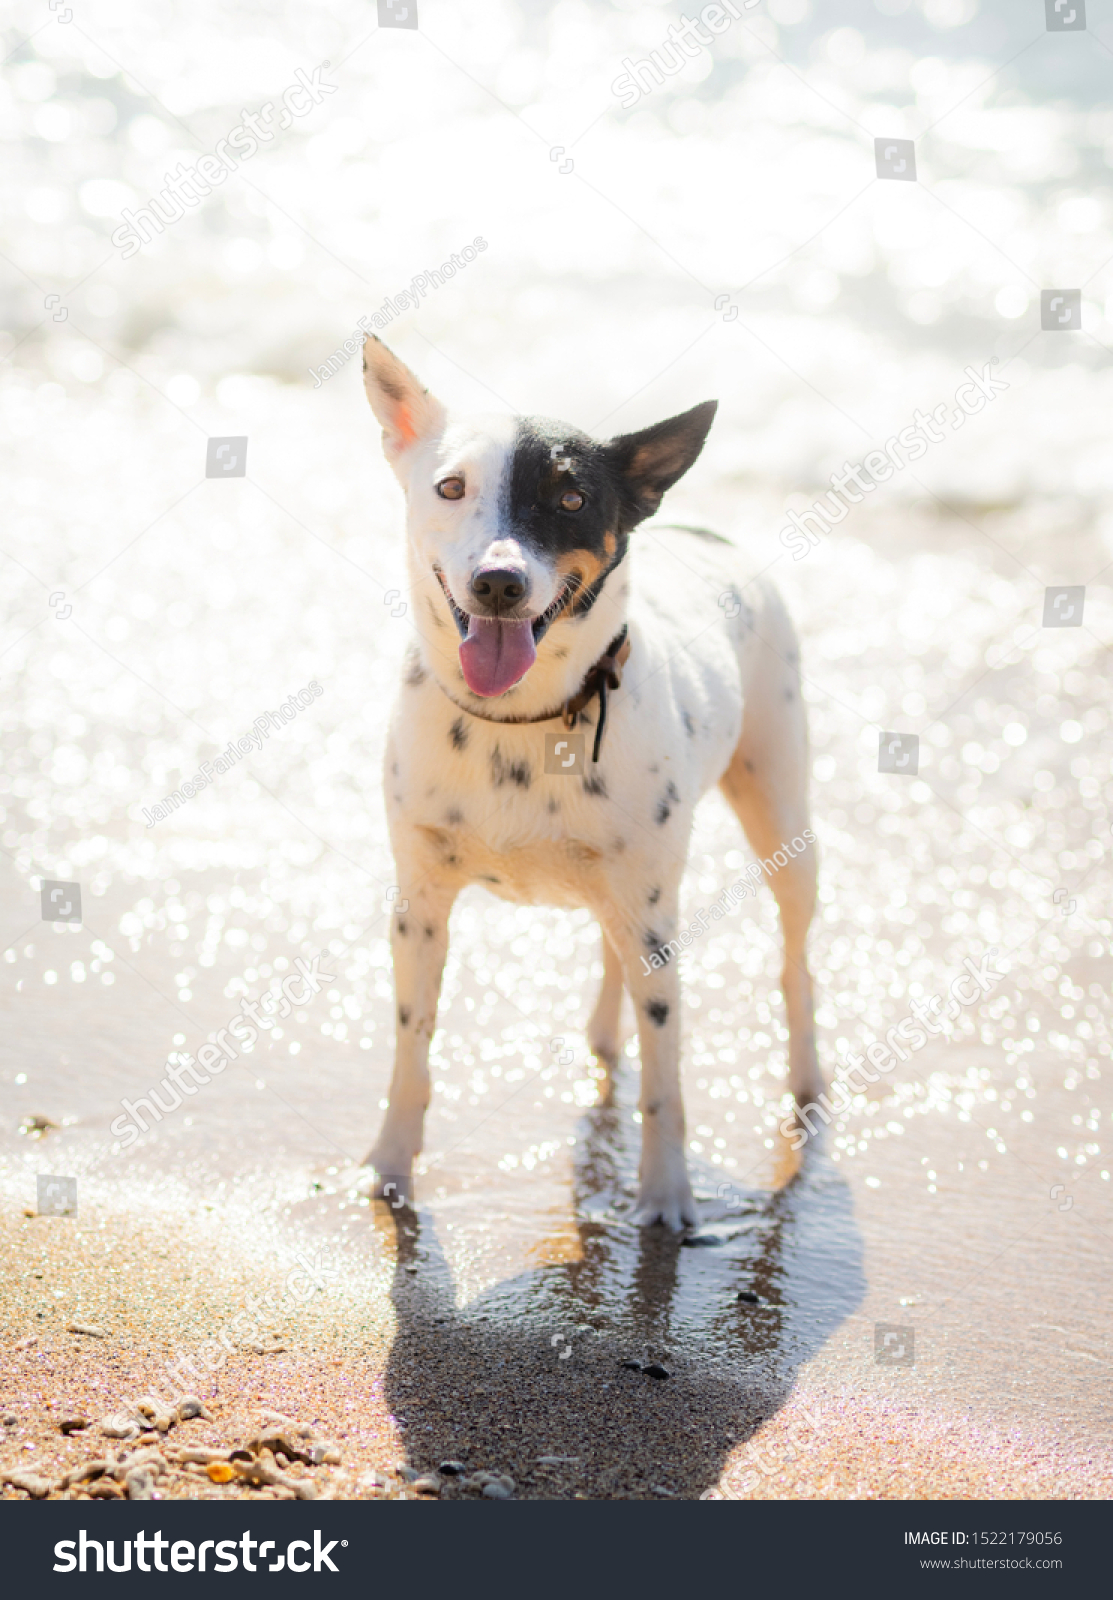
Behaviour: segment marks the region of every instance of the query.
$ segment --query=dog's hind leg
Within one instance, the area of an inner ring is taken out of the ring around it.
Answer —
[[[789,1034],[789,1085],[798,1104],[811,1102],[824,1088],[816,1053],[812,984],[806,958],[807,937],[816,902],[816,854],[814,841],[804,837],[808,824],[807,785],[809,764],[806,719],[800,693],[797,644],[792,627],[777,595],[770,593],[744,660],[745,706],[741,738],[719,787],[738,816],[756,855],[768,864],[762,873],[777,900],[784,938],[783,990]]]
[[[448,947],[448,919],[456,891],[417,872],[411,874],[401,870],[398,909],[392,917],[391,938],[396,1000],[396,1051],[388,1105],[376,1143],[364,1161],[376,1172],[373,1193],[406,1201],[410,1197],[413,1160],[422,1149],[424,1116],[431,1094],[428,1057],[435,1026],[442,975]],[[420,885],[407,891],[407,877]]]
[[[603,937],[604,974],[598,998],[587,1028],[587,1036],[590,1051],[606,1069],[609,1080],[616,1067],[621,1044],[619,1027],[624,986],[622,964],[617,953],[604,932]]]

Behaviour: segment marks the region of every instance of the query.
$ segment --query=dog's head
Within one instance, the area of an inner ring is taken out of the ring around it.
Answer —
[[[375,337],[364,344],[364,379],[370,404],[383,429],[383,450],[408,496],[410,550],[419,570],[434,574],[441,592],[432,619],[459,631],[459,665],[469,690],[482,697],[500,696],[530,672],[542,641],[582,622],[625,557],[630,530],[657,509],[665,492],[688,470],[700,453],[718,404],[711,401],[641,431],[601,442],[560,423],[538,418],[453,419],[404,364]]]

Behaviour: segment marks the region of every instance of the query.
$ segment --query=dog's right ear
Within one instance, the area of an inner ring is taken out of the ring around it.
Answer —
[[[363,368],[365,389],[372,409],[383,428],[382,442],[385,456],[396,471],[404,468],[406,455],[413,445],[440,432],[446,419],[445,408],[424,387],[408,367],[375,336],[368,334],[363,346]]]

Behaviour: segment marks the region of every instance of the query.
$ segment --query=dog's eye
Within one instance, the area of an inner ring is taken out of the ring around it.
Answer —
[[[436,492],[442,498],[453,501],[463,498],[465,491],[464,479],[457,476],[451,476],[436,484]]]
[[[584,498],[578,491],[570,490],[561,495],[560,508],[568,512],[577,512],[584,506]]]

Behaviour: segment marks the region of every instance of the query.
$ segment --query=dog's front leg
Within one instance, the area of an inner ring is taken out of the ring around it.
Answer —
[[[391,940],[396,998],[396,1051],[388,1105],[376,1143],[364,1161],[375,1170],[374,1193],[391,1198],[410,1199],[413,1160],[422,1149],[424,1116],[431,1096],[428,1060],[448,943],[448,920],[453,898],[442,885],[425,885],[408,893],[403,872],[399,905],[406,907],[392,915]]]
[[[660,905],[654,917],[659,934],[653,950],[648,949],[645,929],[628,930],[624,938],[612,930],[611,937],[621,957],[627,986],[635,1005],[640,1045],[641,1085],[642,1149],[635,1220],[642,1225],[659,1222],[676,1231],[699,1220],[689,1181],[685,1153],[685,1120],[680,1084],[680,984],[676,961],[664,947],[675,934],[677,915],[675,904],[670,912]]]

